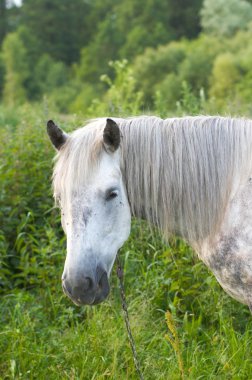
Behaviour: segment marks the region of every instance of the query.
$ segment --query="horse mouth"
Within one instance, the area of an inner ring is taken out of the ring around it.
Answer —
[[[75,298],[69,291],[65,285],[63,281],[62,282],[62,288],[65,295],[69,298],[70,298],[73,303],[78,306],[82,306],[86,305],[93,306],[97,305],[101,303],[108,297],[109,291],[109,286],[103,291],[100,288],[94,296],[88,296]]]

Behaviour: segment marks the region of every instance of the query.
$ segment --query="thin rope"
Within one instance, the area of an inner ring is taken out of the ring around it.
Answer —
[[[120,261],[118,256],[118,254],[116,258],[117,268],[117,276],[119,280],[120,293],[124,317],[124,319],[131,348],[135,367],[140,379],[144,380],[144,378],[140,367],[140,363],[137,355],[135,342],[132,333],[130,325],[129,317],[126,299],[124,288],[123,279],[123,269],[120,263]]]

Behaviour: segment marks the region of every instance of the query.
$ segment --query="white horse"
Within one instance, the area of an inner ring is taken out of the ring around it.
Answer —
[[[173,234],[179,235],[190,243],[204,262],[213,272],[220,284],[231,296],[252,308],[252,178],[252,121],[244,119],[237,119],[218,117],[190,117],[166,119],[146,116],[128,119],[100,119],[90,122],[87,126],[67,135],[50,120],[47,125],[49,137],[58,151],[53,177],[54,195],[60,205],[62,213],[62,225],[67,237],[67,253],[62,280],[64,292],[77,304],[96,304],[104,300],[109,292],[108,278],[118,251],[130,234],[131,215],[143,218],[160,228],[166,238]]]

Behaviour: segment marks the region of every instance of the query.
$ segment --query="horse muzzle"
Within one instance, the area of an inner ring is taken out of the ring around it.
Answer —
[[[94,274],[86,276],[83,274],[76,276],[67,276],[67,275],[62,278],[62,287],[64,292],[75,304],[79,305],[95,305],[104,301],[107,297],[109,293],[109,284],[108,279],[107,272],[99,266],[98,266]]]

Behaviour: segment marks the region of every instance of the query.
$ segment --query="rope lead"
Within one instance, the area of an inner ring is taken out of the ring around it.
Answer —
[[[127,306],[126,299],[123,282],[123,269],[120,263],[120,261],[118,256],[118,254],[116,258],[117,270],[117,276],[119,280],[120,293],[121,297],[122,308],[123,308],[124,319],[131,348],[135,367],[140,379],[144,380],[144,378],[140,368],[140,364],[137,355],[135,343],[131,330]]]

